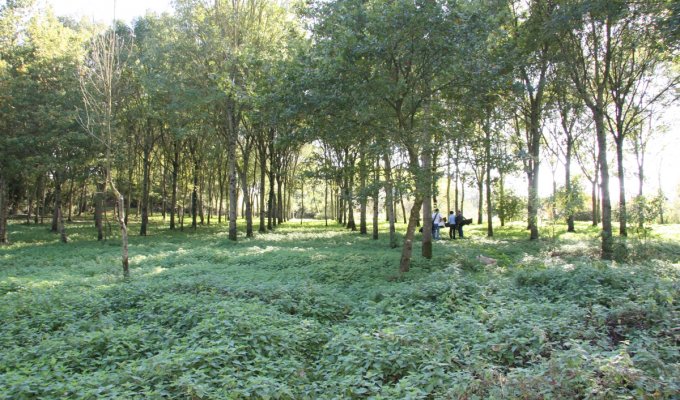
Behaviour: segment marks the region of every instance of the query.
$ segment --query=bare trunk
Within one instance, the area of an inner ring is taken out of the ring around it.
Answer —
[[[619,234],[624,237],[627,236],[627,212],[625,190],[625,176],[623,154],[623,144],[622,142],[623,138],[621,138],[621,142],[617,141],[616,145],[617,165],[619,180]]]
[[[367,169],[367,165],[365,159],[365,154],[362,154],[359,166],[360,180],[360,194],[359,198],[360,204],[360,234],[364,235],[367,234],[367,205],[368,197],[366,193]]]
[[[197,159],[194,159],[193,167],[192,180],[193,182],[191,196],[191,209],[192,221],[191,228],[196,230],[197,226],[198,202],[198,192],[199,188],[198,181],[198,177],[199,163]]]
[[[262,144],[259,149],[260,167],[260,178],[259,207],[259,233],[265,233],[267,228],[266,229],[265,198],[265,192],[266,164],[266,147]]]
[[[97,183],[97,192],[94,196],[95,216],[95,225],[97,230],[98,242],[104,239],[103,213],[104,209],[104,205],[105,193],[104,195],[105,187],[105,183]]]
[[[172,192],[171,196],[170,219],[170,230],[176,230],[175,222],[175,218],[177,207],[178,182],[179,166],[179,147],[176,142],[174,145],[174,151],[172,165]]]
[[[380,189],[379,191],[380,183],[380,174],[379,176],[380,164],[379,157],[376,157],[375,168],[374,172],[373,185],[374,189],[373,196],[373,227],[372,238],[376,241],[379,237],[379,197]]]
[[[6,182],[4,176],[2,175],[2,171],[0,171],[0,245],[5,245],[9,244],[9,238],[7,226],[8,209],[7,188]]]
[[[150,172],[151,162],[150,157],[151,153],[151,149],[145,146],[143,153],[143,180],[142,184],[141,215],[141,221],[140,236],[146,236],[147,234],[149,201],[150,183]]]
[[[607,151],[606,134],[604,120],[604,112],[602,107],[596,107],[593,111],[596,127],[599,156],[600,178],[601,184],[602,228],[601,239],[602,237],[601,256],[603,259],[610,260],[613,258],[613,242],[611,212],[611,204],[609,188],[609,176],[607,156]]]
[[[575,232],[574,213],[573,206],[573,202],[574,194],[572,193],[571,178],[571,162],[573,147],[573,141],[568,139],[567,144],[565,163],[565,187],[568,198],[567,219],[567,232]]]
[[[412,254],[415,231],[418,222],[420,210],[423,204],[423,199],[417,196],[414,200],[414,204],[411,210],[403,245],[400,263],[400,272],[405,273],[409,271]]]
[[[236,164],[237,128],[238,120],[233,109],[234,105],[231,104],[227,107],[228,111],[227,120],[228,125],[227,129],[228,141],[227,145],[228,151],[228,156],[229,192],[229,223],[228,236],[230,240],[235,241],[237,240],[237,208],[238,196],[237,187]]]
[[[393,197],[393,189],[392,174],[391,161],[388,154],[386,152],[383,156],[385,167],[385,190],[386,198],[385,200],[387,217],[389,222],[390,248],[396,248],[397,246],[395,219],[395,214]]]

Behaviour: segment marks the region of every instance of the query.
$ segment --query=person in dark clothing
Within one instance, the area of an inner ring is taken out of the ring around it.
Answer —
[[[456,216],[455,218],[456,228],[459,234],[459,238],[462,239],[464,238],[463,233],[464,217],[461,211],[457,210]],[[455,231],[454,233],[454,240],[455,238]]]

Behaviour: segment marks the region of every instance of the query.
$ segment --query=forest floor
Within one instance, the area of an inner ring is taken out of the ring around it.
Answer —
[[[390,250],[384,229],[379,240],[318,222],[291,222],[278,227],[275,232],[230,242],[224,224],[172,232],[155,219],[149,237],[130,236],[130,281],[122,280],[118,236],[99,243],[90,221],[67,224],[70,243],[63,244],[42,225],[10,224],[11,245],[0,249],[0,399],[122,398],[230,399],[249,398],[319,399],[324,398],[428,399],[580,399],[675,398],[680,392],[680,225],[654,226],[651,233],[617,240],[617,262],[598,261],[598,230],[584,223],[577,226],[578,233],[566,233],[562,224],[542,230],[542,240],[531,242],[520,224],[496,229],[494,239],[486,238],[484,226],[468,226],[466,239],[436,241],[433,260],[423,259],[416,244],[410,273],[398,275],[400,248]],[[479,254],[496,259],[495,265],[485,265],[476,260]],[[139,231],[134,221],[129,232]]]

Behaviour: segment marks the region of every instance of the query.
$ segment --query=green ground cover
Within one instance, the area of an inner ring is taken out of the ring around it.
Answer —
[[[168,398],[187,399],[278,398],[472,399],[476,398],[581,399],[674,398],[680,389],[678,293],[680,278],[680,226],[657,227],[645,237],[633,237],[618,245],[619,262],[597,261],[598,231],[585,225],[578,226],[580,234],[566,233],[563,226],[546,228],[541,241],[530,243],[520,225],[497,229],[495,239],[485,239],[481,226],[468,228],[466,240],[435,242],[435,257],[429,261],[416,256],[408,275],[397,275],[400,249],[389,249],[385,237],[375,241],[335,226],[328,228],[319,223],[288,224],[267,235],[230,242],[223,227],[202,227],[197,231],[169,232],[157,221],[148,237],[130,237],[131,281],[123,282],[119,259],[119,242],[114,238],[99,244],[89,223],[69,224],[71,243],[63,245],[42,226],[10,225],[13,244],[0,250],[0,399],[62,398]],[[474,259],[480,254],[497,259],[497,265],[483,266]]]

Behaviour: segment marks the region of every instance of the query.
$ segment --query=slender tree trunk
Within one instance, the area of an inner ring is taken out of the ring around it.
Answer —
[[[223,162],[221,157],[219,157],[218,164],[218,176],[219,196],[218,205],[218,224],[221,224],[223,211],[224,197],[225,188],[226,174],[223,174]]]
[[[275,161],[274,154],[274,146],[273,142],[270,142],[270,153],[269,186],[269,202],[268,219],[267,226],[268,230],[272,230],[276,225],[276,212],[275,183],[275,170],[277,166],[274,161]]]
[[[617,167],[619,179],[619,232],[620,236],[627,237],[627,213],[625,189],[625,176],[623,154],[623,137],[621,137],[621,143],[617,139],[616,144]]]
[[[398,191],[399,193],[399,199],[402,213],[403,223],[406,224],[407,224],[405,203],[404,200],[403,196],[403,192],[400,188]]]
[[[501,228],[505,226],[506,216],[507,211],[506,206],[505,192],[504,183],[504,175],[501,171],[499,178],[499,211],[500,209],[499,215]]]
[[[242,191],[244,200],[244,207],[246,223],[246,237],[253,237],[253,219],[252,204],[250,200],[249,187],[248,188],[247,176],[248,156],[244,154],[244,165],[241,171],[240,170]]]
[[[228,105],[227,120],[228,124],[227,128],[228,144],[227,142],[228,153],[227,157],[228,161],[229,187],[229,223],[228,236],[230,240],[237,241],[237,216],[238,196],[237,187],[236,164],[237,130],[238,120],[234,110],[235,106],[230,99],[231,104]]]
[[[282,176],[278,173],[276,174],[277,194],[277,224],[281,225],[284,221],[283,212],[284,212],[283,201],[283,191]]]
[[[60,234],[60,238],[61,242],[66,243],[68,242],[63,215],[61,208],[61,207],[56,210],[56,212],[58,219],[58,230]]]
[[[7,185],[4,176],[2,175],[2,171],[0,171],[0,246],[9,244],[8,223],[8,208],[7,189]]]
[[[149,216],[148,217],[149,199],[150,187],[151,149],[145,145],[143,151],[143,179],[142,183],[141,218],[140,236],[146,236]]]
[[[366,184],[368,172],[367,169],[367,164],[365,160],[366,155],[361,153],[360,158],[359,170],[360,178],[360,194],[359,198],[360,204],[360,234],[364,235],[367,234],[367,205],[368,197],[366,193]]]
[[[54,172],[54,182],[55,186],[54,195],[54,208],[52,218],[51,233],[59,233],[59,213],[61,212],[62,200],[62,184],[60,180],[60,174]]]
[[[265,197],[266,160],[266,148],[263,143],[259,148],[260,170],[260,174],[259,209],[259,233],[265,233],[267,229],[266,222]]]
[[[483,222],[483,216],[484,194],[484,179],[483,177],[477,181],[477,186],[478,196],[479,200],[477,210],[477,224],[482,224]],[[482,172],[483,176],[487,173],[484,172],[486,171]]]
[[[71,179],[70,183],[68,201],[68,206],[67,211],[68,209],[67,220],[68,222],[72,222],[72,218],[73,200],[75,185],[75,180]]]
[[[172,192],[171,197],[170,220],[170,230],[176,230],[175,222],[175,218],[177,207],[178,182],[179,168],[179,147],[176,142],[174,145],[174,151],[172,163]]]
[[[166,219],[167,205],[167,160],[164,155],[163,159],[162,170],[162,211],[161,209],[163,223]]]
[[[491,144],[490,127],[487,131],[486,156],[486,193],[487,215],[487,237],[493,237],[493,218],[492,220],[493,212],[493,207],[491,193],[491,148]]]
[[[609,174],[607,156],[606,129],[604,122],[604,114],[603,107],[598,106],[593,110],[596,128],[599,156],[601,190],[602,220],[602,231],[601,236],[602,240],[601,255],[602,259],[611,260],[613,257],[613,242],[611,212],[611,204],[609,188]],[[599,104],[604,103],[600,100]]]
[[[324,214],[325,226],[328,226],[328,194],[329,196],[328,180],[324,178]]]
[[[385,153],[383,156],[385,167],[385,188],[386,198],[385,200],[387,217],[389,222],[390,248],[397,248],[397,243],[396,234],[394,205],[393,198],[393,190],[392,173],[391,162],[389,154]],[[403,206],[403,200],[402,202],[402,208]]]
[[[410,213],[409,220],[404,241],[400,263],[400,272],[405,273],[409,271],[412,254],[415,231],[418,222],[420,210],[423,205],[423,198],[416,196],[413,206]]]
[[[568,198],[567,217],[567,232],[575,232],[574,212],[573,207],[573,202],[574,194],[572,193],[571,176],[571,162],[573,147],[573,140],[568,139],[565,157],[565,187]]]
[[[432,173],[433,163],[433,156],[432,135],[429,129],[429,122],[430,104],[429,99],[424,102],[423,110],[424,112],[424,120],[422,134],[422,143],[424,144],[421,155],[422,169],[422,180],[421,193],[423,193],[423,224],[422,247],[422,256],[428,259],[432,259],[432,232],[433,228],[432,211],[432,200],[433,194],[432,190],[434,178]],[[417,168],[417,161],[414,156],[410,163]]]
[[[197,155],[195,153],[194,156],[193,171],[192,175],[193,181],[193,185],[191,195],[191,208],[192,222],[191,227],[193,230],[197,230],[197,224],[198,202],[198,177],[199,163],[197,159]]]
[[[372,220],[373,227],[372,238],[377,241],[379,237],[379,210],[380,178],[379,172],[380,168],[380,158],[376,156],[374,173],[373,182],[373,221]]]
[[[95,210],[95,225],[97,232],[98,241],[104,240],[104,227],[103,220],[104,202],[105,194],[104,196],[105,188],[105,182],[103,183],[97,183],[97,192],[94,196]]]
[[[117,216],[119,225],[121,230],[122,254],[122,263],[124,278],[128,279],[130,275],[129,273],[128,240],[128,235],[127,226],[125,222],[125,209],[124,204],[125,204],[123,195],[118,191],[112,181],[109,177],[109,182],[112,189],[117,200],[118,212]]]
[[[353,231],[357,231],[354,215],[354,196],[353,192],[354,186],[354,175],[352,172],[349,177],[347,188],[347,202],[348,208],[347,206],[348,211],[347,228]]]
[[[41,173],[38,177],[35,190],[35,194],[36,208],[34,218],[34,223],[37,225],[39,222],[39,217],[42,217],[42,211],[44,208],[43,192],[44,190],[44,174]]]
[[[214,170],[212,166],[211,167],[208,172],[208,206],[207,225],[210,225],[213,209],[213,202],[214,198],[213,191],[214,181],[213,176]]]

